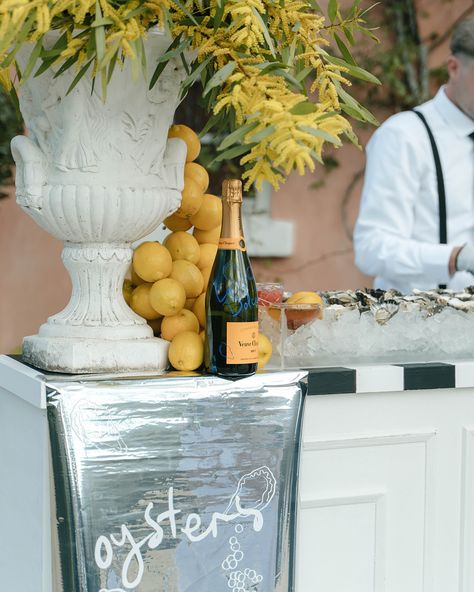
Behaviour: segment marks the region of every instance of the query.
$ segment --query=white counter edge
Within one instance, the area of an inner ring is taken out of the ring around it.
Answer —
[[[20,362],[5,355],[0,355],[0,386],[4,389],[26,401],[28,403],[38,408],[42,409],[46,409],[46,386],[44,381],[44,377],[39,371],[26,366]]]

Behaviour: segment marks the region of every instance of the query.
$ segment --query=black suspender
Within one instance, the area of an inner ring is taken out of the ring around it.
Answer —
[[[413,112],[419,117],[426,129],[428,134],[433,154],[436,171],[438,192],[439,212],[439,240],[440,244],[447,244],[447,223],[446,196],[443,172],[438,148],[434,137],[430,127],[424,115],[419,111],[412,109]],[[447,287],[445,285],[438,286],[443,289]]]

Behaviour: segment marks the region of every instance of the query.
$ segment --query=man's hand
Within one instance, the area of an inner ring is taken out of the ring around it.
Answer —
[[[456,271],[466,271],[474,273],[474,245],[467,244],[460,248],[460,249],[455,260],[455,267]]]

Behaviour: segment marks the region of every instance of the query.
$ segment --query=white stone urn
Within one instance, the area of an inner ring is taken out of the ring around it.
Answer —
[[[180,61],[171,60],[151,91],[147,88],[158,59],[170,44],[169,36],[154,30],[145,42],[148,76],[133,77],[129,61],[123,68],[117,66],[109,84],[106,102],[101,99],[99,78],[93,89],[90,76],[85,76],[70,94],[65,95],[77,72],[74,68],[55,78],[56,71],[51,69],[37,77],[30,77],[21,89],[20,104],[29,135],[15,137],[11,144],[16,166],[16,202],[43,228],[55,237],[64,241],[62,259],[72,279],[72,296],[65,309],[47,320],[40,328],[37,335],[26,337],[23,342],[23,357],[26,362],[46,370],[69,373],[161,371],[166,367],[168,342],[153,337],[152,329],[127,306],[122,295],[122,284],[132,257],[131,243],[148,234],[180,204],[186,148],[182,140],[166,138],[179,100],[180,86],[185,74]],[[26,62],[30,53],[26,52],[21,58]]]

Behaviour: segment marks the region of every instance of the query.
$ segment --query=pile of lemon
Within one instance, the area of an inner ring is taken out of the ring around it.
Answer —
[[[131,279],[125,280],[123,291],[127,304],[151,326],[155,335],[170,341],[168,357],[171,364],[176,370],[192,371],[200,367],[203,361],[205,319],[205,295],[219,240],[222,216],[222,203],[217,196],[206,193],[209,185],[209,176],[205,168],[194,162],[200,151],[200,140],[193,130],[183,125],[173,125],[169,131],[169,137],[176,137],[185,141],[187,148],[187,158],[184,170],[184,185],[181,204],[176,212],[164,220],[164,224],[172,232],[167,235],[162,244],[158,242],[144,242],[134,250],[131,272]]]

